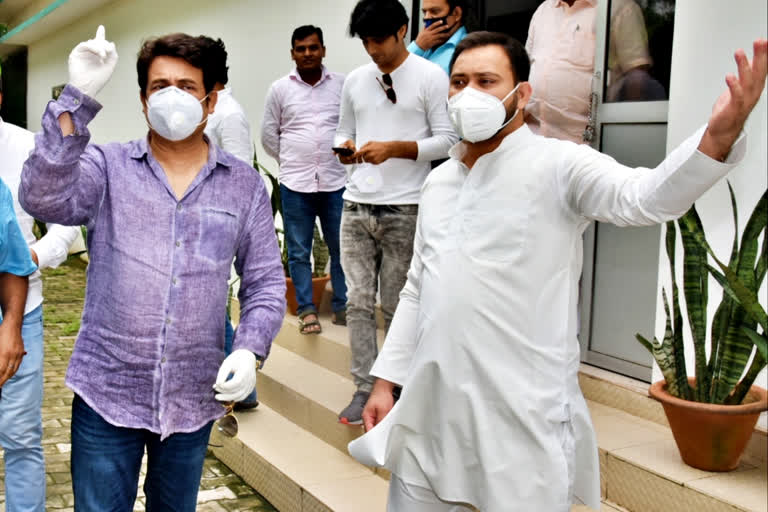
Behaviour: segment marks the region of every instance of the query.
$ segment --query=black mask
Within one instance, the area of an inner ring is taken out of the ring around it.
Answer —
[[[425,28],[427,28],[433,24],[439,21],[442,21],[442,24],[445,25],[447,24],[447,18],[450,16],[442,16],[444,17],[439,17],[427,19],[424,20],[424,24]]]

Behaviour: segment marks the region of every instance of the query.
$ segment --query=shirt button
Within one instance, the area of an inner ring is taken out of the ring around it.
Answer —
[[[162,364],[166,363],[166,357],[164,357],[161,359],[161,363],[164,363]]]
[[[79,99],[75,98],[74,100],[73,98],[73,102],[76,106],[77,105],[80,103]]]
[[[171,323],[171,319],[170,318],[166,318],[165,322],[166,324],[170,324]]]
[[[180,241],[176,241],[175,243],[176,247],[180,247],[181,243]]]
[[[180,211],[182,210],[182,205],[180,204],[177,205],[177,210]]]
[[[172,279],[172,284],[175,285],[177,284],[177,279],[175,278]]]

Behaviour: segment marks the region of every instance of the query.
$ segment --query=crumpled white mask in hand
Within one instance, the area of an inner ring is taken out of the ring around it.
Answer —
[[[200,100],[192,95],[173,86],[168,86],[150,95],[147,102],[147,116],[150,127],[162,137],[171,141],[181,141],[192,135],[197,127],[208,119],[203,119],[203,110],[201,104],[209,95]]]
[[[520,83],[511,91],[501,101],[495,96],[478,90],[468,86],[448,100],[448,113],[453,126],[457,133],[461,138],[473,143],[483,141],[492,137],[513,120],[519,112],[519,108],[509,120],[504,121],[507,113],[504,103],[510,96],[516,92]]]
[[[352,173],[350,180],[358,189],[361,193],[374,193],[380,190],[383,185],[383,177],[377,165],[364,163],[356,165],[355,169]]]

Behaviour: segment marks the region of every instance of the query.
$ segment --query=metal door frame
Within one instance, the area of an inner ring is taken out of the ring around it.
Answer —
[[[597,106],[595,116],[595,135],[591,146],[600,151],[603,124],[629,124],[660,123],[667,124],[669,101],[627,102],[603,103],[604,79],[606,73],[609,30],[609,12],[611,0],[598,2],[595,30],[595,67],[592,83],[593,104]],[[580,321],[579,336],[582,362],[594,365],[613,372],[619,373],[650,382],[652,374],[652,356],[648,354],[648,367],[633,362],[590,350],[593,322],[593,305],[596,245],[599,232],[594,222],[584,233],[583,267],[580,288]],[[633,343],[635,340],[617,340],[617,342]]]

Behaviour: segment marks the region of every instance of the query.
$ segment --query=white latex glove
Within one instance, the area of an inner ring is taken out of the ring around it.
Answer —
[[[219,370],[216,382],[213,387],[218,393],[214,397],[221,402],[237,402],[246,398],[253,390],[256,384],[256,359],[253,353],[244,349],[237,349],[230,354],[223,362]],[[232,375],[231,379],[227,380],[230,375]]]
[[[100,25],[97,30],[95,38],[78,44],[70,53],[68,62],[69,68],[69,83],[87,95],[93,97],[104,87],[109,80],[115,68],[118,58],[114,43],[106,41],[104,25]]]

